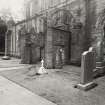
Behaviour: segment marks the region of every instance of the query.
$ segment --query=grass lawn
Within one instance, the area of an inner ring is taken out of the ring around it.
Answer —
[[[1,75],[10,80],[28,89],[36,94],[45,98],[57,104],[58,105],[105,105],[105,77],[98,78],[96,81],[97,81],[98,85],[97,87],[89,91],[85,92],[79,90],[75,88],[74,87],[75,84],[79,83],[80,79],[80,73],[78,72],[73,72],[73,69],[75,69],[74,67],[71,72],[69,70],[69,73],[60,71],[52,72],[48,73],[50,74],[40,75],[33,75],[35,74],[34,71],[35,69],[33,68],[31,69],[26,69],[16,70],[4,71],[0,72],[0,76]]]

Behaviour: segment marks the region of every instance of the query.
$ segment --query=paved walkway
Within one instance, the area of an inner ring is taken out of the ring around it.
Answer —
[[[94,81],[99,84],[98,85],[97,87],[89,91],[85,92],[75,88],[74,87],[75,84],[79,83],[80,79],[80,76],[81,68],[79,67],[70,66],[66,66],[62,69],[52,73],[48,73],[48,75],[37,76],[35,75],[30,75],[30,73],[33,74],[34,69],[35,71],[35,67],[28,69],[18,69],[16,68],[21,68],[23,65],[21,67],[17,59],[12,59],[8,61],[2,60],[0,60],[0,71],[2,71],[3,72],[0,72],[2,76],[0,76],[0,105],[56,105],[52,103],[56,103],[58,105],[105,105],[105,76],[100,78],[98,78]],[[18,70],[11,70],[15,68]],[[50,71],[54,71],[56,70],[47,70]],[[14,81],[16,83],[14,83],[10,81]],[[47,99],[45,99],[41,98],[43,97]],[[6,77],[7,79],[3,78]],[[31,90],[32,92],[28,91]],[[34,92],[35,94],[31,93]],[[26,66],[27,65],[23,66],[26,67]],[[7,70],[7,71],[3,71],[5,70]],[[30,71],[31,71],[33,72],[29,72]],[[16,85],[19,84],[21,85]],[[27,88],[22,88],[25,87]]]
[[[26,89],[22,87],[21,87],[18,85],[8,80],[1,76],[0,77],[0,105],[57,105],[39,96],[34,94]]]

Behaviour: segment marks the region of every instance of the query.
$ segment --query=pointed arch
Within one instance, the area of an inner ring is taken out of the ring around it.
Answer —
[[[105,24],[105,8],[99,13],[96,24],[96,28],[103,27]]]
[[[48,21],[50,24],[50,26],[55,27],[61,25],[69,25],[70,26],[74,19],[74,18],[72,14],[69,10],[63,9],[56,9],[54,10],[49,12],[48,17]]]

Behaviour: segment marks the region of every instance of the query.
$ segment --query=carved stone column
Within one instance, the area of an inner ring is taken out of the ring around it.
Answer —
[[[9,30],[7,30],[7,32],[5,34],[5,54],[2,59],[5,60],[10,60],[10,56],[8,56],[8,34]]]
[[[53,44],[52,46],[53,42],[52,43],[53,39],[53,35],[52,31],[53,33],[52,28],[48,27],[47,32],[46,36],[47,34],[46,38],[45,47],[45,64],[46,68],[48,68],[52,69],[54,65],[53,64]]]
[[[92,45],[94,47],[96,54],[96,68],[95,75],[99,74],[97,75],[102,74],[105,72],[104,68],[105,70],[105,66],[104,55],[104,41],[103,32],[102,28],[97,28],[99,29],[95,29],[92,34],[93,38]]]
[[[98,70],[98,73],[103,74],[105,72],[104,68],[105,70],[105,66],[104,55],[104,43],[103,38],[97,42],[96,49],[97,53],[96,51],[97,54],[96,61],[97,59],[96,64],[96,70]]]

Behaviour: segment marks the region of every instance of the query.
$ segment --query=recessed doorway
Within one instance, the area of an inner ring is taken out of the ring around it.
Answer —
[[[7,30],[7,28],[4,24],[3,27],[1,24],[0,29],[0,55],[4,55],[5,49],[5,34]]]

